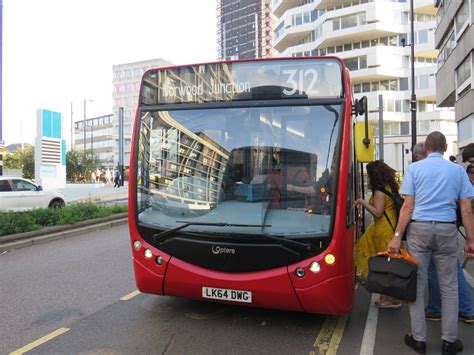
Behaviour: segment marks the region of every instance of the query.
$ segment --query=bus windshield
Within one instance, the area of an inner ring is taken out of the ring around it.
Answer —
[[[271,235],[292,238],[330,237],[331,216],[334,212],[338,157],[342,109],[341,104],[305,104],[290,106],[174,109],[151,108],[140,113],[138,131],[137,173],[136,177],[138,217],[139,222],[163,232],[186,223],[191,224],[179,233],[196,233],[208,235],[226,235],[237,239],[241,235]],[[212,226],[212,222],[242,225],[222,227]]]

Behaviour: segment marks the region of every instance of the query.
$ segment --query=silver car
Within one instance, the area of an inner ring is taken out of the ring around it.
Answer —
[[[41,186],[37,185],[31,181],[23,178],[15,177],[8,177],[0,176],[0,212],[13,211],[24,211],[36,208],[61,208],[66,205],[64,196],[60,191],[54,190],[43,190]]]

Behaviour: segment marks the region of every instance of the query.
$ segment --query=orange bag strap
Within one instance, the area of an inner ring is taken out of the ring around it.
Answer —
[[[391,252],[387,250],[382,252],[380,252],[376,255],[383,255],[392,258],[400,258],[408,261],[412,263],[417,264],[417,263],[416,259],[411,256],[406,249],[404,249],[400,248],[400,254],[391,253]]]

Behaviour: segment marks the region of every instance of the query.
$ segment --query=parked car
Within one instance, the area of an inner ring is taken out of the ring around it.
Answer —
[[[60,191],[54,190],[43,190],[41,186],[36,184],[29,180],[17,177],[10,177],[0,176],[0,212],[11,211],[21,211],[30,210],[36,208],[61,208],[66,205],[64,196]]]

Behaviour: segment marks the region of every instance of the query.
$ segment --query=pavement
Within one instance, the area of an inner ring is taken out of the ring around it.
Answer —
[[[95,183],[68,183],[65,188],[59,190],[65,195],[66,203],[71,203],[93,201],[102,201],[123,200],[128,198],[128,183],[126,180],[123,186],[117,188],[113,187],[113,184]]]

